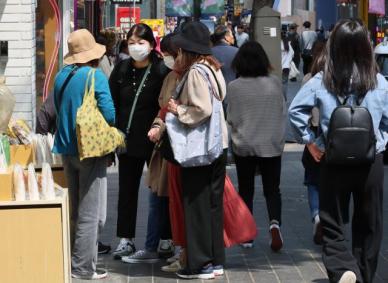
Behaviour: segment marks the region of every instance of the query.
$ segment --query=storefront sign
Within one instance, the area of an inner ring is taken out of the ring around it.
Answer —
[[[151,27],[151,28],[153,31],[155,37],[163,37],[164,35],[164,20],[162,19],[141,19],[140,22],[146,24]]]
[[[369,13],[372,13],[381,15],[385,15],[385,0],[369,0]]]
[[[139,7],[134,7],[136,8],[130,7],[118,7],[116,11],[116,27],[120,28],[123,32],[128,32],[132,25],[133,25],[140,22],[140,15],[141,11]]]
[[[166,16],[171,17],[179,17],[177,16],[184,17],[189,17],[193,15],[193,9],[194,5],[193,0],[166,0],[166,13],[165,11]]]
[[[225,1],[223,0],[202,0],[201,7],[201,14],[204,15],[219,15],[224,14],[224,9]]]
[[[133,2],[134,0],[110,0],[110,3],[113,4],[133,4]],[[135,3],[137,4],[141,4],[142,2],[142,0],[135,0]]]

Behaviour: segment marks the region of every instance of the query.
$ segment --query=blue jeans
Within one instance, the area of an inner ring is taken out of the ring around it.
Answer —
[[[314,221],[315,216],[319,214],[319,189],[318,185],[309,184],[307,185],[308,195],[308,200],[310,209],[311,217]]]
[[[161,238],[163,227],[165,223],[165,218],[169,216],[166,213],[166,208],[168,214],[168,197],[160,197],[155,193],[150,192],[149,199],[149,210],[147,226],[147,231],[145,245],[145,249],[148,251],[153,252],[157,251],[158,245]]]
[[[319,214],[319,170],[307,169],[305,171],[305,178],[304,183],[307,187],[308,193],[308,199],[310,210],[312,220],[314,220],[315,216]]]

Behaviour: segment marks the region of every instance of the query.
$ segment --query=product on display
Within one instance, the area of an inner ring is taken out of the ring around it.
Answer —
[[[28,186],[29,200],[35,201],[40,199],[39,194],[38,183],[36,177],[34,165],[31,162],[28,167]]]
[[[4,143],[2,138],[0,141],[0,173],[2,174],[6,173],[8,168],[8,164],[7,155]],[[8,160],[9,158],[9,151],[8,152]],[[7,149],[9,150],[9,148]]]
[[[13,170],[14,194],[16,202],[17,201],[25,201],[26,199],[26,192],[24,174],[23,169],[19,164],[15,164]]]
[[[0,133],[4,133],[7,129],[7,126],[12,115],[13,110],[15,105],[15,99],[8,88],[5,84],[5,77],[1,76],[0,77]]]
[[[54,182],[52,173],[50,165],[47,163],[43,163],[42,166],[42,195],[43,199],[47,200],[51,200],[55,199],[55,195]]]
[[[21,120],[12,120],[12,118],[8,125],[8,129],[7,134],[12,138],[17,138],[21,144],[27,145],[31,144],[32,140],[32,133],[30,128],[26,123],[25,121]]]

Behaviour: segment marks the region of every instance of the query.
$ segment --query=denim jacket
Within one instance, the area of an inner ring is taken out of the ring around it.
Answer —
[[[292,102],[289,108],[289,118],[295,136],[300,143],[306,144],[314,142],[322,151],[326,150],[324,141],[327,136],[328,127],[331,115],[333,111],[340,103],[336,96],[328,92],[325,87],[322,80],[322,73],[318,73],[301,88]],[[377,85],[375,89],[368,92],[360,105],[368,109],[372,117],[374,130],[377,142],[376,145],[376,153],[384,152],[388,137],[388,83],[382,75],[378,73],[377,78]],[[318,107],[320,115],[319,120],[320,133],[317,137],[310,129],[309,122],[311,111],[314,106]],[[355,103],[355,96],[351,95],[346,103],[351,105]]]

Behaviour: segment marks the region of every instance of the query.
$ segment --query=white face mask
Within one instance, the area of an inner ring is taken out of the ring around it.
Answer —
[[[136,61],[141,61],[145,60],[150,53],[150,47],[149,43],[145,44],[133,44],[129,45],[129,53],[132,58]]]
[[[170,69],[172,70],[174,66],[175,62],[175,61],[174,57],[169,55],[170,56],[164,56],[163,61],[164,59],[164,64]]]

